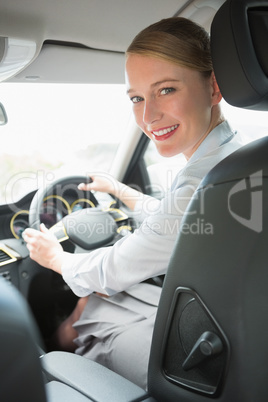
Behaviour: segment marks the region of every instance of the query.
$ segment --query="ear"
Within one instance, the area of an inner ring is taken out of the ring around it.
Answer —
[[[218,84],[216,80],[216,78],[214,72],[212,72],[211,77],[212,93],[212,105],[217,105],[221,101],[222,97]]]

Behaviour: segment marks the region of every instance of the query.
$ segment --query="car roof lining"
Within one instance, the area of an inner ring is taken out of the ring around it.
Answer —
[[[92,0],[80,0],[76,2],[66,0],[63,8],[60,0],[41,1],[30,0],[19,3],[15,0],[10,0],[0,7],[0,36],[18,37],[37,41],[37,49],[35,60],[13,78],[9,78],[9,82],[47,82],[124,83],[124,53],[129,43],[138,32],[146,26],[160,19],[176,15],[190,18],[204,26],[209,30],[211,22],[218,8],[224,0],[170,0],[166,2],[159,0],[138,0],[134,2],[122,0],[107,0],[100,2]],[[57,12],[58,7],[62,7],[62,13]],[[78,6],[80,8],[79,17],[76,11]],[[81,14],[81,8],[86,9]]]
[[[38,57],[29,66],[14,77],[8,81],[13,82],[37,82],[42,83],[46,82],[53,83],[67,83],[116,84],[124,84],[124,73],[125,59],[123,53],[102,51],[99,50],[68,46],[50,43],[44,45]]]

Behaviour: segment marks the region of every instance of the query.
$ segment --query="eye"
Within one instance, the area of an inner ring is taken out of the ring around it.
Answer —
[[[166,95],[176,90],[173,88],[163,88],[162,90],[161,88],[160,94],[162,95]]]
[[[143,101],[143,98],[138,96],[134,96],[130,98],[131,102],[135,104],[140,102]]]

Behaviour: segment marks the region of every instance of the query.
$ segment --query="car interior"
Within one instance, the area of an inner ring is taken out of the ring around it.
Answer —
[[[71,309],[76,301],[59,277],[29,261],[29,256],[21,238],[1,238],[0,253],[1,260],[0,297],[0,340],[1,354],[0,401],[18,401],[51,402],[108,401],[120,402],[135,401],[192,402],[199,401],[240,402],[267,401],[268,325],[266,321],[268,306],[266,257],[268,222],[267,212],[264,207],[268,197],[268,138],[266,136],[247,144],[215,166],[202,181],[189,204],[183,223],[189,225],[202,218],[213,225],[213,236],[179,233],[165,277],[155,279],[156,286],[163,286],[154,329],[148,373],[148,391],[143,389],[97,363],[71,353],[58,351],[46,352],[46,336],[53,330],[58,314],[52,320],[48,313],[55,305],[55,300]],[[114,64],[112,70],[122,71],[124,52],[134,33],[155,20],[174,15],[180,15],[199,20],[210,31],[213,64],[217,81],[224,99],[231,105],[248,110],[268,111],[268,63],[267,48],[268,26],[268,0],[178,1],[150,2],[150,7],[143,9],[142,2],[129,3],[126,9],[121,2],[115,2],[121,11],[106,1],[107,13],[111,13],[110,25],[105,26],[110,38],[110,49],[101,50],[103,27],[100,23],[103,11],[101,3],[95,4],[94,13],[85,15],[81,25],[88,28],[80,38],[63,8],[61,17],[65,24],[65,35],[63,39],[55,30],[54,40],[46,36],[49,29],[39,15],[45,15],[47,5],[37,1],[32,13],[36,18],[28,21],[21,2],[7,1],[0,5],[1,19],[5,15],[5,40],[1,42],[0,55],[5,53],[9,31],[14,35],[14,21],[24,21],[25,37],[31,42],[26,27],[36,24],[35,43],[28,44],[26,64],[13,66],[14,70],[7,69],[11,81],[37,76],[39,67],[46,59],[46,53],[66,64],[66,70],[57,79],[70,81],[73,67],[82,83],[89,79],[86,65],[93,64],[90,72],[103,82],[107,69],[106,60]],[[76,185],[87,178],[81,175],[61,178],[45,187],[31,193],[15,204],[22,210],[29,207],[29,226],[38,228],[43,218],[48,225],[55,211],[55,204],[50,210],[49,200],[54,196],[67,209],[81,203],[92,206],[108,204],[110,208],[100,211],[100,215],[79,214],[78,221],[88,219],[88,225],[94,226],[94,219],[110,223],[111,231],[102,237],[93,235],[89,245],[83,233],[79,237],[57,225],[54,233],[70,252],[81,252],[112,244],[122,235],[119,230],[133,230],[137,224],[126,209],[108,195],[100,200],[99,195],[79,193]],[[116,176],[126,183],[136,183],[146,191],[148,176],[141,156],[146,145],[146,139],[133,134],[132,151],[121,161],[123,166]],[[125,22],[124,13],[131,13],[135,23],[122,39],[114,26]],[[70,41],[81,56],[77,64],[68,63]],[[9,216],[6,211],[13,206],[0,206],[0,216]],[[76,3],[69,2],[72,6],[73,18],[77,16]],[[54,79],[48,64],[46,80]],[[1,120],[5,123],[7,119],[4,107]],[[91,41],[91,31],[97,32],[96,39]],[[103,60],[104,70],[99,69],[99,58]],[[67,227],[68,213],[61,220]],[[55,20],[57,15],[59,2],[55,2]],[[18,22],[18,36],[23,34]],[[83,43],[84,36],[88,36],[89,42]],[[115,164],[113,174],[120,168]]]

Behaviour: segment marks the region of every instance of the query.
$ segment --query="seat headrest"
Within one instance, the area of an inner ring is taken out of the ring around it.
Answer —
[[[224,99],[233,106],[256,110],[268,110],[268,0],[227,0],[221,7],[216,14],[212,23],[211,30],[211,49],[214,68],[217,81]]]

